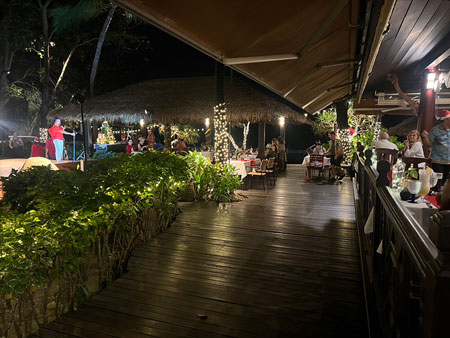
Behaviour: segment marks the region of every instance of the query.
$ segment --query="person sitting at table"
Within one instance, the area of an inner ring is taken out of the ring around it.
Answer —
[[[40,143],[39,137],[35,137],[32,144],[30,157],[43,157],[44,155],[44,149]]]
[[[272,145],[273,149],[277,154],[279,151],[279,146],[277,138],[273,138],[272,141]]]
[[[372,143],[372,147],[376,149],[383,149],[398,150],[398,149],[397,145],[392,142],[389,141],[389,136],[387,132],[383,132],[379,135],[378,139],[373,141]]]
[[[187,152],[187,146],[183,138],[179,138],[176,144],[176,152],[178,155],[185,156]]]
[[[56,160],[56,152],[54,143],[52,139],[51,138],[47,138],[45,146],[45,157],[50,160]]]
[[[19,157],[23,156],[24,143],[22,139],[23,138],[18,137],[17,132],[14,132],[12,137],[10,137],[9,144],[9,148],[11,149],[15,156]]]
[[[126,148],[126,152],[130,154],[133,153],[137,152],[137,150],[135,146],[133,145],[133,141],[130,137],[130,139],[128,139],[128,144]]]
[[[312,146],[309,148],[310,150],[309,154],[312,155],[323,155],[325,154],[325,150],[324,149],[322,146],[320,139],[318,139],[315,144],[313,149]],[[306,175],[305,180],[307,181],[311,181],[311,177],[309,165],[306,165]]]
[[[145,143],[146,141],[144,137],[142,136],[140,136],[138,142],[138,151],[142,152],[147,151],[149,150],[148,146]]]
[[[276,157],[277,155],[275,150],[276,148],[276,146],[274,146],[270,143],[269,142],[266,146],[266,150],[265,154],[267,159],[268,159],[272,157]]]
[[[403,156],[406,157],[423,158],[424,156],[422,141],[419,133],[418,130],[413,130],[408,133],[407,138],[404,142],[405,146],[403,153]]]

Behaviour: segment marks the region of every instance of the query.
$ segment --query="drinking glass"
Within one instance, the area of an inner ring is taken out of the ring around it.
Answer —
[[[409,180],[407,186],[408,190],[412,195],[410,202],[411,203],[418,203],[415,201],[416,195],[416,194],[420,192],[422,182],[419,180]]]

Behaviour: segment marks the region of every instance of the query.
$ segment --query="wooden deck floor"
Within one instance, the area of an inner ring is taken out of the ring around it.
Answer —
[[[297,166],[289,166],[287,176],[279,178],[276,187],[268,192],[257,190],[247,191],[248,199],[242,202],[224,205],[198,203],[186,205],[170,229],[134,252],[129,264],[129,272],[74,312],[67,314],[38,333],[39,337],[249,337],[366,337],[365,317],[352,192],[350,180],[340,185],[321,185],[303,182],[303,170]]]

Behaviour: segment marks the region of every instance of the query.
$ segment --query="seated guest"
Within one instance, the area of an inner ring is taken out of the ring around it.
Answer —
[[[377,140],[374,140],[372,143],[372,147],[376,149],[383,149],[398,150],[398,149],[397,145],[389,141],[389,137],[388,133],[384,132],[381,132]]]
[[[155,142],[154,147],[153,149],[157,151],[163,151],[164,149],[164,145],[160,143],[156,143]]]
[[[143,136],[140,136],[138,142],[138,150],[141,152],[149,150],[147,145],[145,145],[146,140],[145,139]]]
[[[266,146],[266,148],[265,155],[267,159],[271,158],[272,157],[276,157],[276,155],[277,155],[275,150],[276,146],[275,147],[270,143],[269,142]]]
[[[128,140],[128,144],[126,148],[126,152],[129,153],[133,153],[137,152],[136,148],[133,144],[133,140],[131,138]]]
[[[44,149],[40,143],[40,141],[38,137],[35,137],[31,148],[31,153],[30,157],[43,157],[44,155]]]
[[[185,156],[187,152],[187,146],[184,140],[185,139],[179,138],[176,144],[176,152],[178,155]]]
[[[312,145],[309,149],[312,151],[308,154],[313,155],[324,155],[325,153],[325,152],[324,148],[323,148],[320,140],[316,140],[316,144],[315,144],[314,149]],[[311,179],[310,168],[308,164],[306,167],[306,175],[305,180],[307,181],[311,181]]]
[[[48,138],[45,145],[45,157],[50,160],[56,160],[56,157],[55,146],[52,138]]]
[[[147,132],[148,132],[147,139],[147,144],[148,150],[150,150],[154,148],[155,142],[155,135],[150,127],[149,129],[148,127]]]
[[[24,143],[23,142],[22,138],[18,137],[17,132],[14,132],[12,137],[10,137],[9,144],[9,148],[11,149],[15,156],[20,157],[18,156],[23,156]]]
[[[406,157],[422,158],[424,157],[423,146],[421,140],[420,134],[419,134],[418,130],[413,130],[408,133],[407,140],[404,141],[405,147],[403,154],[405,158]]]

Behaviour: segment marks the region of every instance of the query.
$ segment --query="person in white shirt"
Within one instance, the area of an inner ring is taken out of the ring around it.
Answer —
[[[398,150],[398,149],[397,145],[389,141],[389,137],[388,133],[384,132],[382,132],[379,136],[377,140],[373,141],[372,146],[373,147],[376,149],[385,149]]]
[[[413,130],[408,133],[407,140],[404,141],[405,145],[404,153],[404,157],[424,158],[423,146],[421,140],[420,134],[417,130]]]

